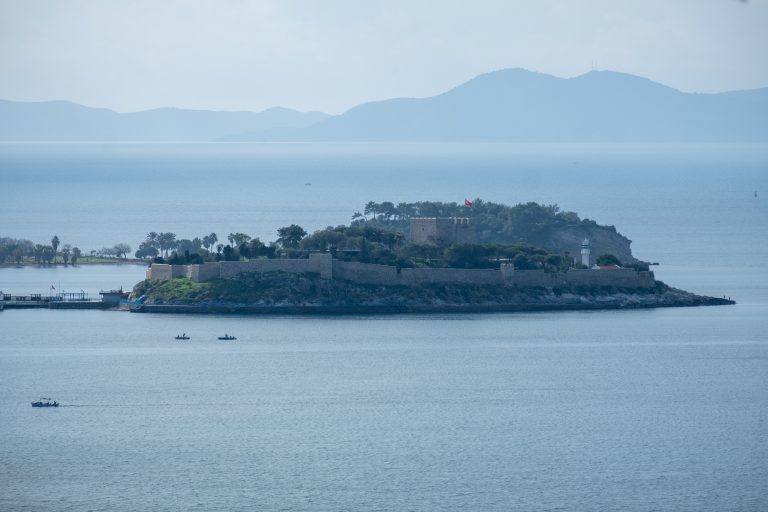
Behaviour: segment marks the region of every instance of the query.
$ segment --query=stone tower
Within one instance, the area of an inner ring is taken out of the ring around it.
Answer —
[[[590,245],[589,241],[586,237],[582,242],[581,253],[581,263],[588,268],[590,267]]]
[[[471,222],[471,218],[459,217],[412,217],[410,220],[410,242],[419,243],[431,242],[443,246],[474,243],[475,239],[474,225]]]

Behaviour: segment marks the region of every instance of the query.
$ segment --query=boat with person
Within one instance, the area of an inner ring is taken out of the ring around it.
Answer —
[[[32,407],[58,407],[59,403],[56,401],[49,398],[42,397],[39,401],[33,402],[31,403]]]
[[[175,336],[175,339],[178,340],[188,340],[191,338],[188,336],[186,336],[186,333],[183,333],[180,335]]]
[[[224,340],[229,341],[238,339],[234,336],[231,336],[227,334],[226,334],[223,336],[218,337],[219,340]]]

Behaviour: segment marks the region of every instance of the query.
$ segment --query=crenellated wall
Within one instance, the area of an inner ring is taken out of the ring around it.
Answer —
[[[308,259],[261,259],[242,262],[221,261],[199,265],[179,265],[153,264],[147,271],[147,279],[154,281],[163,281],[178,277],[186,277],[195,281],[206,281],[218,278],[230,279],[247,272],[260,272],[317,273],[326,280],[334,278],[364,284],[413,286],[428,283],[458,283],[519,286],[523,287],[610,286],[630,288],[652,288],[656,285],[653,272],[628,269],[598,270],[572,269],[565,273],[547,273],[542,270],[519,270],[506,263],[499,269],[410,268],[399,268],[392,266],[335,260],[328,254],[311,254]]]

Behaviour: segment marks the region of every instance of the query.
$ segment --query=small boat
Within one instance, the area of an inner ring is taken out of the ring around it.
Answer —
[[[34,402],[31,403],[32,407],[57,407],[59,406],[58,402],[54,401],[51,401],[51,398],[42,398],[38,401]]]
[[[223,336],[218,337],[219,340],[227,340],[227,341],[231,340],[235,340],[238,339],[234,336],[231,336],[227,334],[226,334]]]
[[[186,333],[183,333],[183,334],[175,336],[175,339],[178,340],[188,340],[191,338],[188,336],[186,336]]]

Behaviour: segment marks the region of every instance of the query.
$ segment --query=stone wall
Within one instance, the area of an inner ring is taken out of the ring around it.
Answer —
[[[154,264],[148,268],[146,272],[146,278],[151,281],[164,281],[172,279],[172,266],[165,264]]]
[[[577,286],[613,286],[633,288],[651,288],[655,286],[655,279],[652,271],[639,272],[631,269],[598,270],[574,269],[566,273],[569,284]]]
[[[154,264],[146,271],[147,279],[154,281],[162,281],[178,277],[185,277],[197,281],[206,281],[217,278],[232,278],[242,273],[249,272],[270,272],[279,271],[291,273],[298,273],[311,272],[318,273],[325,278],[332,278],[332,258],[330,254],[311,254],[309,259],[259,259],[247,261],[228,261],[212,262],[199,265],[180,265]]]
[[[427,283],[463,283],[486,284],[502,284],[502,273],[497,269],[464,269],[442,268],[403,268],[401,271],[401,283],[409,285],[415,285]]]
[[[338,260],[333,260],[333,277],[339,279],[346,280],[363,284],[380,284],[389,285],[398,284],[397,267],[373,264],[368,264],[356,262],[346,262]]]
[[[317,273],[326,279],[336,278],[363,284],[398,285],[418,285],[426,283],[462,283],[496,285],[504,284],[523,287],[610,286],[633,288],[652,288],[656,285],[654,275],[651,271],[640,272],[630,269],[600,270],[572,269],[565,273],[547,273],[542,270],[518,270],[506,265],[499,269],[408,268],[334,260],[330,254],[312,254],[309,259],[261,259],[244,262],[223,261],[198,265],[179,265],[153,264],[147,271],[147,279],[154,281],[163,281],[178,277],[185,277],[197,281],[206,281],[217,278],[233,278],[244,272],[260,272]]]

